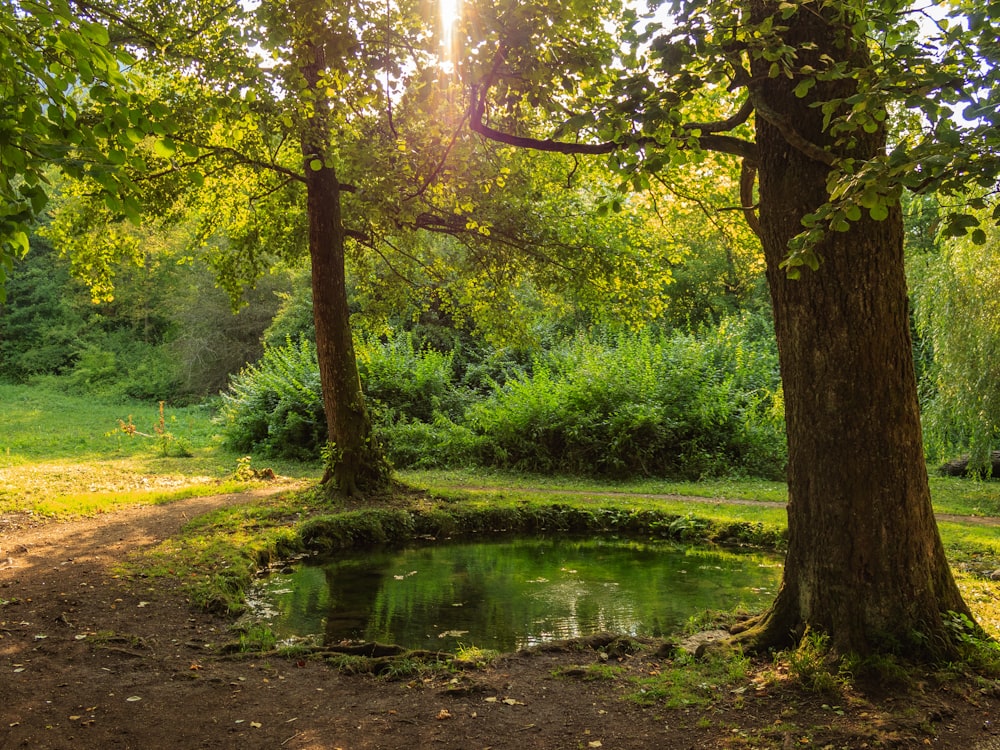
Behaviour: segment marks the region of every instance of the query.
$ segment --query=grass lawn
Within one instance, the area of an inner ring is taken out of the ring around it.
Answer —
[[[235,491],[247,487],[247,482],[232,479],[241,456],[226,449],[208,406],[173,407],[166,403],[161,414],[159,403],[113,403],[25,385],[0,384],[0,512],[17,511],[59,517],[106,512],[121,505],[169,501],[178,498]],[[290,463],[269,464],[278,474],[295,478],[319,477],[319,468]]]

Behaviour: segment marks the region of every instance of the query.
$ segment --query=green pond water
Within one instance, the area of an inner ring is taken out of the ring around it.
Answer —
[[[761,610],[773,597],[782,572],[779,556],[730,552],[701,548],[681,549],[667,542],[596,538],[576,539],[537,537],[415,546],[403,549],[371,550],[300,564],[293,572],[270,575],[251,596],[251,619],[268,624],[280,640],[307,636],[328,645],[347,641],[375,641],[451,652],[464,645],[510,651],[532,644],[607,631],[638,636],[656,636],[675,632],[691,617],[710,609],[730,609],[739,605]]]

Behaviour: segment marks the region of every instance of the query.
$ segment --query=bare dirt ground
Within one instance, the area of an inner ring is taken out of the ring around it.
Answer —
[[[37,525],[27,516],[0,517],[0,748],[175,748],[362,749],[521,750],[687,748],[952,748],[956,750],[1000,750],[1000,686],[961,680],[921,682],[904,694],[887,690],[831,696],[804,692],[766,663],[756,665],[748,683],[720,693],[709,707],[682,709],[640,705],[626,697],[637,690],[633,679],[667,668],[654,648],[607,663],[618,668],[609,679],[591,680],[587,667],[602,660],[595,650],[548,650],[508,655],[489,668],[400,681],[341,674],[319,661],[280,658],[234,659],[221,656],[215,648],[232,638],[228,620],[193,610],[177,584],[123,579],[115,567],[130,554],[173,535],[193,516],[249,497],[232,495],[185,500],[162,506],[138,507],[78,521]]]

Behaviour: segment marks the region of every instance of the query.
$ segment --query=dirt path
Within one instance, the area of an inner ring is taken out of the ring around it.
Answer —
[[[27,517],[0,518],[0,748],[115,748],[143,750],[200,748],[435,749],[553,750],[602,747],[611,750],[657,748],[924,747],[967,749],[997,747],[996,725],[1000,722],[1000,691],[958,686],[876,701],[850,694],[838,698],[844,707],[832,712],[829,696],[801,694],[763,664],[738,691],[716,696],[710,707],[667,709],[661,704],[646,708],[622,697],[638,690],[634,680],[669,667],[651,653],[605,662],[593,651],[546,651],[508,656],[489,669],[396,682],[341,674],[320,662],[279,659],[232,660],[217,656],[214,647],[231,638],[226,621],[192,609],[175,582],[128,581],[115,576],[115,568],[126,556],[178,533],[185,521],[218,507],[248,501],[254,495],[227,495],[124,510],[78,521],[33,526]],[[587,679],[591,665],[613,666],[604,679]]]

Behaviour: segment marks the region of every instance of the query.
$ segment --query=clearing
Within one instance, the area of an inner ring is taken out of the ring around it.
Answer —
[[[116,568],[127,556],[176,534],[190,518],[217,508],[260,498],[259,492],[186,499],[164,505],[138,506],[79,520],[41,524],[28,515],[0,515],[0,748],[254,748],[502,750],[601,748],[620,750],[647,748],[953,748],[957,750],[1000,750],[1000,685],[956,676],[915,680],[908,689],[843,689],[833,694],[804,691],[780,663],[751,662],[737,681],[701,685],[704,703],[669,709],[662,697],[645,704],[635,701],[644,680],[679,668],[674,660],[657,654],[657,643],[633,655],[612,655],[579,645],[510,654],[483,669],[429,672],[396,680],[341,673],[321,661],[258,655],[222,656],[217,647],[234,639],[228,619],[193,610],[178,585],[123,579]]]

